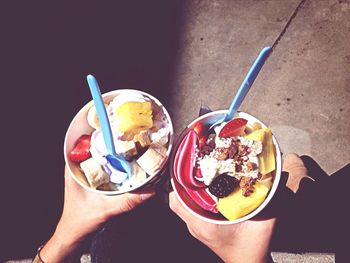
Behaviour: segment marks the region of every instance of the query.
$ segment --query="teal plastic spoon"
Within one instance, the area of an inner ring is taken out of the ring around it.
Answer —
[[[244,99],[251,87],[253,83],[265,62],[272,50],[272,48],[270,47],[266,47],[261,50],[261,51],[256,59],[254,63],[248,72],[245,78],[235,96],[232,102],[228,111],[224,117],[219,119],[215,123],[211,125],[210,130],[216,126],[220,124],[225,121],[226,122],[232,119],[234,115],[237,111]]]
[[[123,157],[116,154],[113,138],[110,125],[107,114],[98,84],[96,78],[92,75],[88,75],[87,80],[92,95],[100,125],[104,140],[108,155],[105,156],[108,161],[114,168],[120,171],[127,173],[129,179],[131,178],[132,172],[129,162],[124,159]]]

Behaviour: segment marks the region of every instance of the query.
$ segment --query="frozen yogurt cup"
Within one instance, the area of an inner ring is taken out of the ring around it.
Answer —
[[[108,195],[115,195],[131,191],[157,183],[164,173],[169,156],[172,149],[174,133],[171,119],[167,111],[160,101],[151,95],[141,91],[128,89],[122,89],[109,92],[102,95],[111,125],[116,152],[128,160],[132,168],[132,175],[129,179],[127,174],[112,167],[105,158],[107,152],[93,101],[86,104],[76,115],[70,124],[65,137],[64,146],[64,156],[69,172],[76,182],[88,191]]]
[[[218,224],[235,224],[250,219],[263,210],[273,197],[279,184],[281,173],[281,152],[278,144],[270,129],[262,122],[250,114],[243,112],[238,112],[233,119],[247,120],[245,127],[240,131],[229,125],[216,128],[217,135],[214,137],[215,143],[209,147],[208,130],[211,125],[226,114],[227,110],[220,110],[205,114],[191,122],[183,131],[176,142],[170,160],[171,184],[180,203],[193,215],[207,222]],[[227,142],[232,143],[231,138],[240,150],[233,149],[229,156],[225,149]],[[233,129],[233,134],[239,132],[240,136],[229,136]],[[260,138],[262,142],[254,142]],[[269,141],[269,146],[263,145]],[[275,160],[270,160],[272,155]],[[224,156],[220,155],[224,151]],[[219,138],[221,136],[226,138]]]

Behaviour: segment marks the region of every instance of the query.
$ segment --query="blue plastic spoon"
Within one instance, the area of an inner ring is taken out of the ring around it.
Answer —
[[[88,75],[87,80],[92,95],[100,125],[104,140],[108,155],[105,156],[109,163],[116,169],[123,172],[127,173],[129,180],[132,174],[131,168],[129,162],[125,160],[122,156],[117,155],[115,150],[113,138],[110,125],[107,114],[101,94],[97,81],[93,75]]]
[[[254,63],[248,72],[240,87],[233,100],[230,106],[228,111],[224,117],[219,119],[215,123],[211,125],[210,130],[216,126],[220,124],[225,121],[226,122],[232,119],[234,115],[240,106],[251,87],[253,83],[265,62],[272,50],[272,48],[270,47],[266,47],[261,50],[261,51],[256,59]]]

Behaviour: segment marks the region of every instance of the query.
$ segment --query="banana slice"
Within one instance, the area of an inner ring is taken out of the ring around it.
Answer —
[[[109,182],[109,175],[106,173],[98,162],[92,158],[89,159],[81,163],[80,166],[84,173],[90,186],[95,189],[101,185]]]
[[[99,121],[96,110],[95,106],[93,105],[89,110],[87,116],[87,120],[89,125],[95,129],[100,130],[100,126]],[[108,105],[106,104],[104,104],[107,109]]]
[[[140,167],[136,161],[132,161],[131,164],[132,169],[133,173],[133,181],[136,183],[140,183],[144,181],[147,177],[146,172]]]
[[[166,153],[167,149],[165,147],[158,143],[152,143],[149,147],[147,151],[136,161],[142,169],[152,176],[156,174],[159,170],[166,158]]]
[[[169,136],[169,132],[168,128],[160,128],[157,132],[151,133],[151,140],[154,144],[156,142],[162,145],[166,145],[166,144],[168,141]]]
[[[150,145],[151,143],[148,132],[146,131],[142,131],[138,133],[139,134],[134,135],[133,140],[137,143],[143,148],[144,148]]]

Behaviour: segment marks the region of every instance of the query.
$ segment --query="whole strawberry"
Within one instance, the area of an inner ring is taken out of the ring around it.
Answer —
[[[73,149],[69,154],[69,159],[73,162],[79,163],[84,161],[90,158],[91,156],[90,150],[91,142],[91,135],[81,135],[83,136],[79,137]]]

